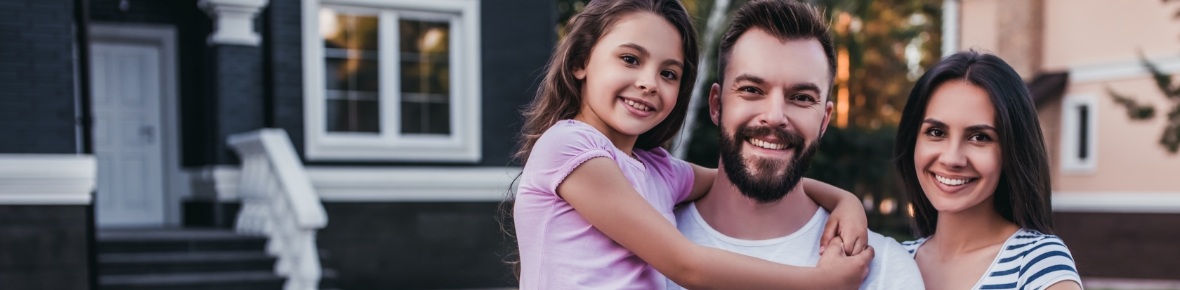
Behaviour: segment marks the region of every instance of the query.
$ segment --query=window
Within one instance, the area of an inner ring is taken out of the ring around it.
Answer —
[[[1097,98],[1093,96],[1068,96],[1063,100],[1062,114],[1061,155],[1063,172],[1085,174],[1093,173],[1096,168],[1096,146],[1097,139],[1096,124],[1097,114],[1096,110]]]
[[[478,28],[478,1],[304,0],[305,121],[307,158],[311,160],[400,161],[427,161],[474,162],[480,159],[479,127],[481,95]]]

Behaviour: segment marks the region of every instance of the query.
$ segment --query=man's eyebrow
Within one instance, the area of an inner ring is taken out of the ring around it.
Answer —
[[[821,93],[819,88],[816,84],[812,83],[799,83],[797,84],[791,85],[789,88],[790,91],[812,91],[817,94]]]
[[[756,76],[748,74],[743,74],[736,76],[734,79],[734,83],[743,82],[749,82],[757,84],[765,84],[766,82],[763,78]]]

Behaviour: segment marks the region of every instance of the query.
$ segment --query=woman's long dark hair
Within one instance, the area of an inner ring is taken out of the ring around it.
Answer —
[[[915,146],[931,95],[940,86],[950,81],[963,80],[987,92],[995,112],[995,122],[1001,154],[1001,175],[994,195],[994,208],[1005,219],[1021,227],[1049,234],[1054,232],[1050,206],[1051,187],[1046,149],[1035,107],[1028,89],[1019,75],[1003,60],[993,55],[966,50],[946,57],[923,75],[916,83],[905,106],[899,123],[894,152],[894,164],[901,179],[904,191],[914,207],[914,233],[919,238],[933,235],[937,226],[938,213],[924,193],[918,181],[918,173],[915,167],[914,154]]]

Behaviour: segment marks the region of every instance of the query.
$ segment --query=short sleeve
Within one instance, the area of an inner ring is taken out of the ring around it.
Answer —
[[[1061,239],[1052,235],[1047,235],[1042,239],[1024,256],[1024,262],[1020,269],[1019,276],[1021,284],[1027,289],[1043,289],[1058,282],[1067,281],[1074,281],[1081,285],[1080,277],[1076,269],[1075,263],[1070,252]]]
[[[685,201],[691,193],[695,180],[695,175],[691,164],[683,160],[669,156],[667,157],[668,161],[670,175],[668,180],[672,183],[673,193],[675,194],[674,199],[677,204]],[[658,148],[657,150],[661,151],[665,154],[669,154],[664,149]]]
[[[556,188],[571,172],[583,163],[593,158],[602,157],[614,159],[613,151],[608,149],[613,147],[609,140],[593,128],[583,124],[567,120],[563,120],[553,126],[540,136],[531,151],[526,165],[525,174],[532,175],[539,184],[546,192],[556,193]]]

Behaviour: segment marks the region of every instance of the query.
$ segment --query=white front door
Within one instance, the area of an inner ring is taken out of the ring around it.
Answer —
[[[129,42],[92,42],[91,47],[91,78],[94,124],[93,133],[94,151],[98,164],[96,202],[96,219],[99,227],[158,227],[164,225],[163,149],[161,139],[161,47],[154,45]]]

